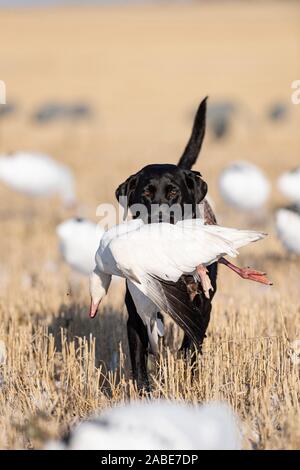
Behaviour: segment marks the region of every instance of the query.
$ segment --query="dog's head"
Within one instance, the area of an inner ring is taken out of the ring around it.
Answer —
[[[204,198],[207,192],[207,185],[201,177],[200,173],[195,171],[183,169],[175,165],[169,164],[153,164],[145,167],[135,174],[131,176],[116,189],[116,197],[125,210],[124,216],[125,218],[129,208],[134,218],[142,218],[145,223],[163,222],[175,223],[183,218],[192,218],[197,216],[197,206]]]

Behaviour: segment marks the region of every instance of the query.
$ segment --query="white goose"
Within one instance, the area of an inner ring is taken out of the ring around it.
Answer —
[[[73,206],[75,203],[74,182],[73,177],[69,169],[64,165],[57,162],[48,156],[43,154],[32,152],[17,152],[12,155],[0,155],[0,180],[12,189],[30,196],[42,197],[51,196],[58,193],[66,206]]]
[[[212,225],[205,225],[202,219],[192,219],[179,222],[175,225],[165,223],[144,225],[141,220],[133,220],[112,228],[103,234],[96,256],[96,268],[90,278],[90,285],[91,301],[90,314],[92,318],[96,315],[100,301],[108,290],[112,275],[120,276],[128,279],[128,286],[139,315],[146,326],[152,351],[157,352],[158,335],[164,334],[157,319],[157,311],[163,311],[169,313],[172,318],[189,335],[196,345],[199,344],[201,333],[201,320],[187,294],[186,286],[181,287],[178,282],[183,274],[192,274],[196,279],[201,281],[205,295],[209,298],[209,291],[212,287],[205,267],[217,261],[227,265],[243,277],[267,284],[271,284],[262,273],[248,269],[240,269],[233,265],[223,258],[224,254],[236,257],[238,248],[265,237],[264,233],[246,230],[239,230]]]
[[[278,188],[291,202],[300,204],[300,166],[299,166],[293,170],[288,171],[284,173],[279,177],[278,182]]]
[[[169,402],[161,400],[149,402],[136,402],[106,410],[98,416],[79,424],[71,433],[67,440],[67,444],[62,442],[49,442],[45,448],[49,450],[150,450],[221,450],[241,450],[242,439],[239,421],[229,406],[224,403],[213,402],[200,406],[193,406],[178,402]],[[115,459],[113,463],[118,463]]]
[[[285,248],[291,253],[300,254],[300,206],[298,205],[292,207],[279,209],[276,213],[276,227],[278,236]]]
[[[244,161],[238,161],[227,166],[221,173],[219,179],[219,187],[221,195],[227,204],[239,210],[252,211],[259,209],[265,204],[270,192],[270,184],[261,170],[256,166],[251,163]]]
[[[84,275],[89,275],[95,269],[95,255],[99,246],[100,240],[105,230],[100,225],[86,219],[78,218],[72,218],[66,220],[57,226],[56,231],[59,241],[60,250],[63,257],[67,264],[69,264],[72,269]]]

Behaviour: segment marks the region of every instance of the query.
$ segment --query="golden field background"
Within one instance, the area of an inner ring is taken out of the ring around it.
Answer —
[[[279,2],[202,2],[198,4],[51,8],[0,11],[0,79],[6,82],[8,99],[19,104],[19,112],[0,121],[0,154],[20,149],[44,152],[69,165],[75,174],[82,215],[95,219],[95,208],[101,202],[114,202],[114,190],[127,176],[149,163],[177,162],[189,135],[194,112],[201,98],[209,94],[209,102],[230,98],[241,107],[231,133],[224,141],[216,142],[208,131],[196,169],[201,170],[215,204],[219,220],[224,224],[243,227],[253,223],[225,206],[218,195],[217,182],[220,170],[231,160],[248,159],[259,165],[274,183],[279,173],[300,163],[300,106],[291,105],[291,81],[300,78],[300,3],[284,1]],[[0,366],[0,448],[41,448],[47,439],[60,436],[79,420],[102,408],[137,397],[129,377],[125,311],[123,307],[123,286],[115,287],[95,321],[87,319],[88,288],[86,279],[76,279],[60,259],[55,232],[56,225],[71,214],[63,210],[59,200],[32,200],[13,193],[0,184],[0,339],[5,344],[7,356]],[[290,340],[300,338],[299,260],[287,257],[276,237],[273,226],[273,210],[284,201],[274,186],[267,212],[255,227],[268,230],[270,238],[243,251],[238,263],[266,270],[275,283],[271,289],[243,281],[221,267],[212,318],[196,378],[191,383],[190,370],[175,353],[176,333],[171,329],[171,351],[163,351],[160,367],[153,367],[153,396],[184,399],[196,403],[214,399],[228,400],[242,420],[245,448],[300,448],[299,365],[292,363]],[[92,106],[94,114],[90,120],[76,123],[59,122],[42,125],[33,122],[30,115],[40,104],[50,100],[67,101],[84,100]],[[289,116],[284,122],[272,123],[266,119],[266,108],[277,99],[288,104]]]

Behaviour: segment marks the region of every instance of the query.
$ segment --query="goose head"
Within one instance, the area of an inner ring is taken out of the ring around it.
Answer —
[[[96,315],[101,301],[106,294],[108,290],[109,286],[111,282],[111,275],[102,272],[96,267],[92,274],[90,276],[90,289],[91,301],[89,315],[93,319]]]

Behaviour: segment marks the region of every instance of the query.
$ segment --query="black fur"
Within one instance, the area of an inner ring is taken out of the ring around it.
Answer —
[[[178,215],[183,214],[185,204],[186,209],[185,213],[185,218],[194,218],[197,214],[197,206],[203,199],[207,192],[207,184],[203,181],[199,172],[188,170],[183,170],[175,165],[167,164],[147,165],[137,173],[131,176],[116,189],[116,196],[125,209],[124,214],[124,219],[127,215],[129,206],[134,218],[142,218],[145,223],[159,222],[164,221],[174,223],[182,218]],[[171,221],[170,218],[169,207],[176,205],[181,208],[180,214],[175,213],[171,214]],[[147,209],[147,213],[141,213],[135,209],[135,205],[143,204]],[[157,205],[157,212],[153,211],[154,205]],[[190,209],[186,207],[190,204]]]
[[[205,134],[206,124],[206,108],[207,96],[200,104],[195,117],[193,126],[192,133],[184,151],[178,163],[178,167],[184,169],[191,169],[195,163],[200,152],[204,138]]]
[[[128,178],[116,189],[116,196],[118,200],[124,207],[124,217],[126,217],[129,207],[135,218],[142,218],[147,223],[164,221],[174,223],[180,218],[177,213],[172,214],[170,219],[169,207],[176,204],[181,208],[186,204],[190,205],[190,213],[184,213],[184,218],[193,218],[197,217],[198,204],[202,201],[207,192],[207,186],[201,177],[200,173],[190,170],[199,155],[205,133],[206,111],[206,98],[201,102],[196,114],[190,139],[177,166],[169,164],[157,164],[149,165]],[[209,274],[214,290],[209,300],[205,297],[199,284],[200,293],[191,302],[187,290],[188,276],[183,276],[176,285],[172,283],[159,283],[171,308],[170,316],[184,329],[185,334],[181,349],[186,350],[193,347],[193,343],[200,350],[210,318],[212,298],[216,290],[217,264],[209,266]],[[125,300],[128,312],[128,335],[133,377],[140,389],[144,387],[149,389],[149,382],[147,372],[148,338],[146,329],[136,310],[134,303],[127,287]],[[147,213],[140,213],[135,207],[136,203],[146,205]],[[153,204],[159,206],[159,210],[151,214]],[[182,311],[175,310],[179,303]]]

